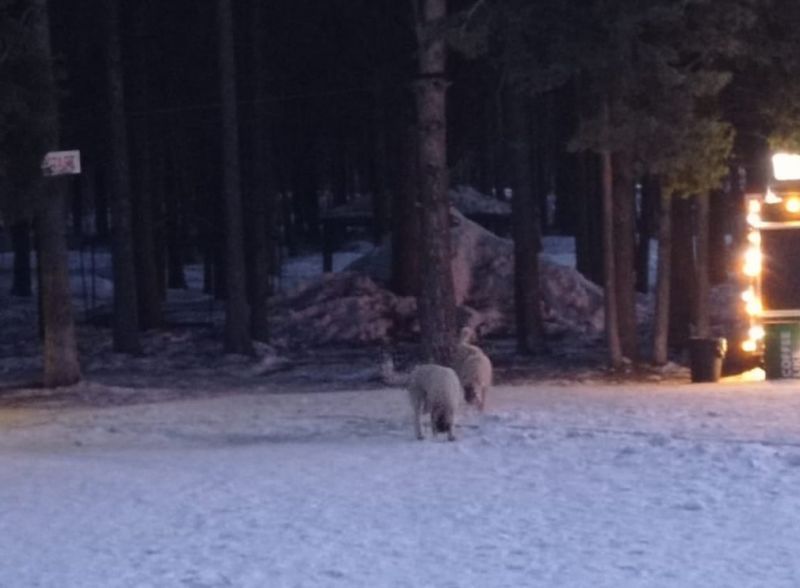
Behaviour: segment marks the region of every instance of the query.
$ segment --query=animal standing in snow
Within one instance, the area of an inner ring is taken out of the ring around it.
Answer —
[[[474,336],[474,331],[468,327],[463,327],[461,331],[455,357],[455,368],[464,391],[466,403],[476,404],[480,410],[484,410],[488,391],[492,384],[493,369],[491,361],[485,353],[478,347],[470,343]]]
[[[417,439],[423,439],[422,424],[423,414],[430,413],[431,430],[434,437],[438,433],[446,433],[448,440],[455,441],[454,429],[456,422],[457,411],[463,397],[463,391],[456,372],[450,368],[434,364],[422,364],[417,366],[407,375],[396,374],[391,358],[387,358],[382,365],[383,379],[389,384],[406,386],[413,411],[414,429]]]

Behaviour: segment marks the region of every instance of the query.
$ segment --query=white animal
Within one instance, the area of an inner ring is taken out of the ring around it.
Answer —
[[[455,368],[464,391],[466,403],[476,404],[481,411],[485,409],[487,393],[492,384],[493,374],[493,368],[490,358],[478,347],[469,343],[474,338],[474,331],[467,326],[461,329],[455,356]]]
[[[384,361],[382,369],[384,381],[393,385],[403,385],[407,388],[413,412],[415,434],[418,439],[423,439],[422,424],[422,415],[430,413],[431,432],[434,437],[439,433],[446,433],[448,440],[455,441],[454,430],[458,409],[464,394],[456,372],[450,368],[434,364],[418,364],[408,375],[398,374],[390,357]]]

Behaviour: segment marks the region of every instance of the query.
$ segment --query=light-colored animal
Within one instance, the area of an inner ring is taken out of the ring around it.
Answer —
[[[422,418],[424,414],[430,413],[431,432],[434,437],[439,433],[446,433],[448,440],[455,441],[454,428],[456,424],[458,409],[464,394],[456,372],[451,368],[434,364],[419,364],[407,375],[396,373],[391,358],[386,358],[383,363],[382,372],[384,381],[393,385],[403,385],[407,388],[413,412],[415,434],[418,439],[423,439]]]
[[[491,361],[485,353],[477,346],[470,343],[474,336],[474,331],[467,326],[461,329],[455,356],[455,368],[463,388],[466,402],[472,404],[476,404],[481,411],[485,409],[487,393],[492,384],[493,374],[493,369]]]

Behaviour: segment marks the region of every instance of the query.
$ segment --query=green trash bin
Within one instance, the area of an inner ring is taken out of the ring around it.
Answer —
[[[690,373],[692,382],[716,382],[721,378],[722,363],[727,351],[727,341],[725,338],[709,337],[705,338],[697,337],[693,337],[689,339]]]
[[[800,322],[786,322],[765,325],[765,344],[764,355],[765,371],[767,379],[795,379],[800,378]]]

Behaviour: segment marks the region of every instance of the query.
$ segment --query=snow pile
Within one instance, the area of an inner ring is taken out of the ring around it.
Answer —
[[[558,326],[565,330],[574,330],[592,335],[599,335],[604,327],[604,290],[573,269],[540,258],[541,288],[544,305],[544,320]]]
[[[312,338],[302,342],[329,343],[343,342],[360,343],[380,342],[393,338],[408,338],[418,331],[414,298],[400,298],[385,289],[390,273],[391,245],[387,243],[352,263],[342,273],[323,276],[309,282],[305,286],[278,299],[274,302],[276,330],[283,342],[296,341],[303,336]],[[459,307],[459,322],[485,334],[509,334],[513,328],[513,244],[468,219],[455,209],[451,209],[452,267],[456,303]],[[591,336],[599,335],[603,327],[603,291],[572,268],[556,264],[542,254],[540,258],[542,309],[547,328],[552,333],[567,332]]]
[[[275,341],[281,343],[325,344],[346,342],[351,343],[369,343],[389,340],[396,334],[416,331],[416,301],[412,298],[399,297],[380,287],[369,277],[351,272],[344,272],[336,274],[327,274],[289,294],[275,299],[272,306]]]
[[[471,307],[486,319],[478,326],[482,332],[506,332],[511,328],[513,319],[513,243],[508,239],[501,238],[453,210],[452,214],[453,262],[453,272],[457,304]],[[574,269],[554,263],[544,256],[540,256],[540,272],[543,316],[551,330],[568,331],[591,335],[597,335],[603,328],[603,291]]]
[[[509,203],[482,193],[470,186],[460,185],[451,189],[449,193],[451,204],[464,214],[481,214],[510,215],[511,208]],[[323,199],[323,216],[331,218],[364,215],[372,215],[372,199],[370,195],[360,194],[343,204],[333,205],[331,201],[331,195],[326,195]]]
[[[450,201],[455,208],[465,215],[476,214],[510,215],[511,211],[511,207],[508,203],[482,193],[469,186],[460,185],[450,190]]]

